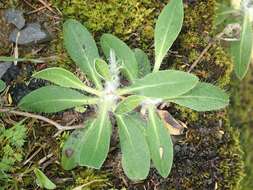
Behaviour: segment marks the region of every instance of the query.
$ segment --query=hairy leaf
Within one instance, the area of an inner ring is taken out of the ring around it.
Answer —
[[[154,71],[158,71],[162,62],[163,59],[167,53],[167,52],[172,45],[173,43],[176,39],[181,30],[183,22],[184,13],[182,0],[170,0],[170,2],[164,8],[158,18],[155,29],[155,62]]]
[[[1,92],[6,88],[6,84],[1,80],[0,81],[0,92]]]
[[[145,100],[145,97],[140,96],[136,95],[131,95],[133,96],[130,96],[123,100],[118,104],[116,108],[115,113],[119,114],[123,114],[128,113],[132,111],[140,105],[143,100]]]
[[[119,90],[119,93],[122,94],[135,93],[140,95],[143,96],[154,98],[174,98],[187,92],[197,85],[198,81],[198,79],[195,75],[180,71],[172,70],[166,70],[164,71],[160,71],[146,75],[145,77],[141,79],[137,79],[131,86],[121,90]]]
[[[100,59],[96,59],[95,62],[95,67],[96,71],[101,77],[102,78],[107,81],[111,80],[111,76],[109,66],[104,60]]]
[[[164,126],[164,125],[155,111],[154,107],[150,106],[148,109],[148,126],[146,130],[147,136],[151,157],[152,160],[155,167],[158,171],[161,176],[165,178],[169,175],[172,166],[173,160],[173,146],[170,134]]]
[[[73,132],[71,134],[68,138],[64,144],[62,151],[62,155],[61,162],[62,165],[65,170],[70,170],[74,168],[78,165],[79,155],[79,149],[81,140],[85,135],[85,129],[80,129],[82,130],[76,130]]]
[[[39,187],[47,189],[55,189],[56,187],[56,186],[42,171],[36,168],[35,167],[34,172],[36,176],[36,181]]]
[[[169,101],[173,102],[182,106],[184,106],[192,109],[198,111],[206,111],[217,110],[223,108],[229,104],[229,96],[222,90],[217,87],[207,83],[198,83],[197,86],[190,91],[189,92]]]
[[[54,113],[78,106],[89,104],[95,104],[97,101],[97,99],[88,97],[74,90],[66,88],[55,86],[47,86],[38,89],[25,96],[20,102],[18,106],[22,109],[28,111],[38,112],[49,113]]]
[[[97,87],[102,88],[101,82],[100,81],[94,69],[94,63],[95,59],[99,58],[98,50],[95,41],[92,36],[89,32],[82,24],[75,20],[71,19],[69,19],[64,23],[63,27],[63,31],[64,43],[68,53],[73,60],[80,68],[85,74],[87,74]]]
[[[117,115],[117,121],[119,129],[120,142],[122,154],[122,164],[125,174],[132,180],[142,180],[146,178],[149,172],[150,164],[150,157],[149,148],[146,141],[145,136],[141,130],[139,128],[144,126],[137,127],[139,126],[136,125],[140,125],[140,122],[137,122],[135,118],[130,116],[127,116]]]
[[[151,73],[151,64],[148,58],[148,57],[145,52],[140,49],[136,48],[134,51],[135,55],[138,65],[138,77],[141,78],[150,73]]]
[[[231,43],[231,53],[234,60],[235,66],[235,72],[238,78],[241,80],[245,77],[246,74],[250,63],[253,45],[253,32],[252,25],[250,22],[250,20],[249,15],[246,14],[244,18],[244,21],[241,34],[241,38],[240,41]]]
[[[107,156],[109,149],[110,143],[111,129],[111,125],[108,113],[108,110],[110,105],[104,104],[102,103],[99,113],[98,118],[89,124],[88,128],[81,140],[79,149],[80,149],[79,157],[78,162],[80,166],[86,166],[97,169],[100,169]]]
[[[72,73],[62,68],[56,67],[52,68],[49,68],[38,72],[33,75],[33,77],[42,79],[47,80],[60,86],[69,88],[73,88],[83,90],[90,93],[94,94],[98,94],[98,92],[94,89],[91,88],[87,86],[79,79]]]
[[[131,81],[132,81],[137,78],[138,72],[138,65],[135,56],[134,52],[122,41],[116,37],[110,34],[103,34],[101,38],[101,45],[104,52],[107,58],[109,58],[110,52],[112,50],[114,50],[116,54],[116,55],[120,62],[122,67],[123,74]]]

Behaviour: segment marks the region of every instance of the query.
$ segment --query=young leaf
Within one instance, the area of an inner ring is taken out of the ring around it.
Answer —
[[[71,134],[68,138],[64,144],[62,151],[62,155],[61,162],[62,165],[65,170],[70,170],[76,167],[78,164],[77,160],[79,159],[79,149],[81,140],[85,135],[86,130],[84,129],[80,129],[82,130],[76,130],[73,132]]]
[[[164,8],[158,18],[155,29],[155,61],[154,70],[155,72],[159,70],[161,63],[167,52],[172,45],[174,41],[175,41],[181,30],[183,22],[184,13],[182,0],[170,0],[170,2]]]
[[[146,75],[145,77],[141,79],[137,79],[131,86],[121,90],[119,90],[119,94],[123,94],[134,93],[144,96],[154,98],[174,98],[187,92],[197,85],[198,81],[198,79],[195,75],[180,71],[174,70],[166,70],[164,71],[160,71]]]
[[[122,41],[116,37],[110,34],[103,34],[100,41],[101,41],[101,44],[103,51],[107,58],[109,58],[110,52],[110,50],[114,50],[119,61],[121,61],[122,70],[124,75],[131,81],[132,81],[137,78],[138,72],[138,65],[134,54],[132,50]]]
[[[47,86],[38,89],[25,96],[20,102],[18,106],[22,109],[28,111],[38,112],[49,113],[54,113],[78,106],[84,105],[87,104],[95,104],[97,101],[97,99],[88,97],[74,90],[66,88],[55,86]]]
[[[223,108],[229,104],[229,96],[222,90],[217,87],[207,83],[200,83],[190,91],[189,92],[178,97],[174,99],[168,101],[173,102],[182,106],[184,106],[197,111],[206,111],[217,110]]]
[[[63,27],[63,31],[64,43],[68,53],[73,60],[80,68],[84,73],[88,75],[98,88],[102,88],[101,82],[100,81],[94,69],[94,60],[98,58],[99,58],[98,50],[95,41],[89,32],[82,24],[75,20],[71,19],[69,19],[64,23]]]
[[[153,161],[155,167],[158,171],[161,176],[165,178],[169,175],[172,166],[173,160],[173,146],[170,134],[164,126],[163,122],[160,119],[155,110],[153,106],[148,107],[148,126],[146,130],[147,138],[149,146],[152,161]]]
[[[128,113],[132,111],[140,105],[143,100],[145,100],[145,97],[140,96],[136,95],[131,95],[133,96],[129,96],[118,104],[115,110],[115,113],[118,114],[123,114]]]
[[[253,32],[252,25],[250,21],[249,16],[247,13],[244,18],[243,26],[242,28],[241,37],[240,41],[231,43],[231,53],[234,60],[235,66],[235,72],[237,76],[240,80],[242,80],[246,74],[251,60],[251,57],[253,45]]]
[[[135,55],[138,65],[138,77],[141,78],[150,73],[151,73],[151,65],[149,60],[148,57],[145,52],[140,49],[136,48],[134,51]]]
[[[6,88],[6,84],[1,80],[0,81],[0,92],[1,92]]]
[[[110,81],[111,80],[111,76],[109,66],[104,60],[100,59],[96,59],[95,62],[95,69],[96,71],[101,77],[102,78],[107,81]]]
[[[79,151],[79,157],[78,162],[80,166],[86,166],[97,169],[100,169],[107,156],[109,149],[110,143],[111,129],[111,125],[108,113],[109,106],[111,106],[106,104],[102,104],[100,109],[98,118],[89,124],[88,128],[80,143]]]
[[[62,68],[54,67],[55,68],[51,68],[45,69],[34,74],[33,77],[42,79],[47,80],[60,86],[69,88],[73,88],[83,90],[90,93],[98,95],[99,93],[98,91],[85,85],[85,84],[72,73]]]
[[[125,174],[132,180],[142,180],[146,178],[149,172],[150,166],[150,155],[148,146],[146,141],[145,136],[141,130],[139,128],[144,126],[136,126],[140,124],[140,122],[136,122],[136,121],[135,117],[118,115],[116,116],[119,129],[120,142],[122,154],[122,164]]]
[[[34,172],[36,176],[36,181],[39,187],[51,190],[51,189],[55,189],[56,187],[56,186],[42,171],[36,168],[35,167]]]

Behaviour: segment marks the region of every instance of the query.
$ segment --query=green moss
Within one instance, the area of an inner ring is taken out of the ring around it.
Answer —
[[[96,0],[92,1],[86,0],[67,0],[63,1],[59,0],[51,0],[62,12],[65,18],[73,18],[77,19],[81,22],[86,25],[89,30],[97,35],[105,32],[112,33],[121,38],[122,40],[127,41],[131,39],[138,38],[138,41],[147,41],[153,38],[154,18],[156,14],[156,8],[163,6],[158,1],[154,0],[146,0],[142,1],[138,0]]]
[[[245,165],[245,171],[246,175],[241,184],[243,190],[249,190],[253,189],[253,156],[252,151],[253,141],[252,137],[253,133],[252,125],[253,125],[252,117],[253,113],[253,88],[252,84],[253,74],[253,68],[251,67],[246,77],[242,82],[236,79],[233,82],[233,86],[231,106],[230,113],[232,124],[232,126],[236,128],[241,131],[240,135],[241,139],[241,143],[244,153],[243,157]]]
[[[202,52],[210,42],[215,35],[214,31],[215,31],[214,23],[215,19],[216,2],[215,0],[207,1],[204,0],[200,2],[188,7],[185,10],[185,18],[183,28],[183,32],[178,39],[179,46],[178,51],[179,55],[183,55],[175,60],[176,63],[174,67],[180,69],[187,70],[198,58]],[[216,43],[203,57],[194,69],[193,72],[199,76],[202,80],[213,83],[221,87],[225,87],[230,81],[230,77],[233,69],[233,65],[229,56],[223,49],[219,43]],[[187,65],[187,67],[184,66]]]

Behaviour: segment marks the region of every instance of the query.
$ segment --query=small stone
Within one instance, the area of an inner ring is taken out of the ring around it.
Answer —
[[[0,62],[0,78],[2,78],[2,77],[7,71],[11,66],[13,64],[9,62]]]
[[[6,10],[4,15],[7,22],[8,23],[14,24],[18,29],[22,29],[25,25],[25,20],[23,14],[23,12],[19,10],[13,9],[8,9]]]
[[[42,26],[38,23],[30,23],[32,24],[28,24],[27,27],[20,31],[16,29],[10,34],[9,39],[11,42],[15,43],[19,31],[19,37],[17,43],[20,45],[24,45],[35,44],[45,42],[50,40],[50,36],[48,32],[43,30],[41,27]]]

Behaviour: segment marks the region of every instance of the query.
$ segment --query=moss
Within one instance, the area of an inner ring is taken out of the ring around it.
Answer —
[[[243,157],[245,164],[245,169],[246,175],[241,184],[243,190],[249,190],[253,189],[253,164],[252,166],[253,158],[252,150],[253,142],[252,138],[253,132],[252,126],[253,124],[252,118],[253,112],[253,100],[252,96],[253,92],[252,79],[253,81],[253,68],[251,67],[247,75],[243,81],[239,81],[238,79],[233,79],[233,86],[231,106],[230,113],[232,124],[232,126],[236,128],[241,131],[240,135],[241,139],[241,143],[244,153]]]
[[[142,1],[136,0],[123,0],[125,1],[117,0],[97,0],[93,1],[85,0],[51,0],[62,12],[65,18],[73,18],[77,19],[81,22],[86,25],[88,29],[96,34],[107,32],[112,33],[126,41],[130,39],[138,37],[144,40],[149,40],[153,38],[154,17],[157,13],[155,12],[157,7],[162,7],[161,2],[154,0],[146,0]]]

